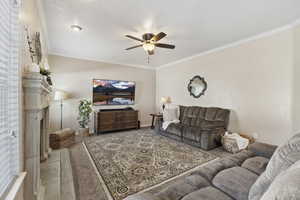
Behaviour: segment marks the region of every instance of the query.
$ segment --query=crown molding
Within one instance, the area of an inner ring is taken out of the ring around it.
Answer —
[[[181,63],[199,57],[218,52],[223,50],[226,49],[238,46],[263,38],[288,30],[300,25],[300,19],[298,19],[293,22],[287,25],[272,30],[244,39],[222,46],[209,50],[190,56],[181,59],[165,64],[158,66],[149,66],[141,65],[126,63],[122,63],[105,60],[98,59],[86,57],[74,56],[66,54],[54,52],[49,50],[48,54],[51,55],[60,56],[70,58],[78,59],[97,62],[101,62],[110,64],[121,65],[125,66],[150,70],[157,70],[173,66],[175,64]]]
[[[299,25],[300,25],[300,19],[299,19],[295,21],[294,22],[279,28],[274,29],[270,31],[265,32],[251,37],[244,39],[222,46],[206,51],[187,57],[162,65],[155,67],[156,71],[157,70],[173,66],[175,64],[181,63],[199,57],[214,53],[230,48],[242,45],[243,44],[263,38],[291,29]]]
[[[88,61],[99,62],[110,64],[120,65],[128,67],[139,68],[149,70],[155,70],[155,67],[146,66],[142,65],[131,64],[125,63],[112,62],[112,61],[103,60],[92,58],[85,57],[75,56],[64,54],[53,52],[51,51],[47,54],[51,55],[64,57],[69,58],[84,60]]]

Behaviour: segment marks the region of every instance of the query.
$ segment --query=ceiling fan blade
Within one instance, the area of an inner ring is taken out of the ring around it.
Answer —
[[[158,47],[163,48],[174,49],[175,47],[175,45],[166,44],[162,43],[155,43],[155,46]]]
[[[141,44],[140,45],[136,45],[125,49],[126,50],[130,50],[136,48],[144,46]]]
[[[131,39],[136,40],[141,42],[145,42],[143,40],[133,36],[129,35],[124,35],[127,37]]]
[[[163,33],[165,32],[161,32],[151,38],[152,41],[158,41],[165,37],[167,34]]]
[[[154,54],[154,50],[150,51],[146,51],[148,52],[148,55],[153,55]]]

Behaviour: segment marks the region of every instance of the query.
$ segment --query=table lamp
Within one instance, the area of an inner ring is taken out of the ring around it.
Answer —
[[[54,96],[54,100],[56,101],[60,101],[61,111],[61,118],[60,125],[60,129],[62,129],[63,125],[63,119],[62,121],[63,117],[62,115],[63,107],[63,100],[68,99],[68,94],[65,92],[61,90],[56,90]]]
[[[163,111],[165,108],[165,104],[170,104],[172,102],[170,97],[162,97],[161,99],[162,107]]]

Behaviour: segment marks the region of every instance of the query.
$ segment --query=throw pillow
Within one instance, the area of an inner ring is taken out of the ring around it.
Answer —
[[[286,170],[292,165],[299,160],[300,160],[300,134],[297,134],[291,138],[288,142],[281,146],[277,148],[270,160],[265,171],[256,181],[252,186],[249,193],[249,200],[257,200],[261,199],[261,198],[268,189],[271,184],[276,177],[278,175],[282,172]]]
[[[180,119],[177,117],[179,117],[178,114],[178,108],[176,107],[174,108],[165,108],[163,112],[163,119],[165,122],[168,121],[172,121]]]

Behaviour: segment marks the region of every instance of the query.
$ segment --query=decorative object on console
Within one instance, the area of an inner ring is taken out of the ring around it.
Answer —
[[[188,90],[191,96],[195,97],[193,98],[198,98],[203,95],[204,95],[204,94],[207,89],[207,84],[203,77],[202,77],[198,75],[197,75],[193,77],[190,81],[188,85]]]
[[[162,97],[161,100],[162,106],[162,110],[164,110],[166,105],[167,104],[171,104],[172,102],[170,97]]]
[[[91,105],[92,105],[91,101],[84,99],[82,100],[80,100],[78,108],[79,112],[78,121],[80,128],[80,134],[84,136],[88,136],[89,135],[89,131],[88,124],[90,121],[90,115],[92,111],[92,109]]]
[[[61,90],[56,90],[54,96],[54,100],[56,101],[60,101],[61,113],[60,129],[64,128],[63,127],[63,100],[67,99],[69,97],[67,93]]]

